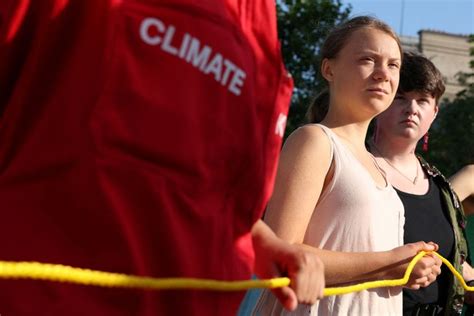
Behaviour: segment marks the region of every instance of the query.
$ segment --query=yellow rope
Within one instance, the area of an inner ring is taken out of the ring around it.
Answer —
[[[34,262],[16,262],[0,261],[0,278],[13,279],[31,279],[73,283],[78,284],[95,286],[150,289],[160,290],[161,289],[199,289],[204,290],[227,291],[247,290],[253,288],[276,288],[290,285],[290,279],[284,277],[264,280],[226,281],[213,280],[189,278],[156,278],[136,276],[117,273],[113,273],[77,268],[55,264],[49,264]],[[340,295],[374,288],[383,287],[403,286],[407,284],[410,275],[415,265],[428,252],[420,252],[410,262],[402,279],[372,281],[349,286],[329,288],[324,289],[324,296]],[[455,269],[449,261],[437,253],[431,252],[442,260],[460,282],[466,291],[474,291],[474,287],[467,286],[463,278]]]
[[[402,279],[387,280],[383,280],[371,281],[359,284],[349,286],[329,288],[324,288],[324,296],[340,295],[374,288],[385,287],[403,286],[407,284],[414,267],[421,258],[427,254],[432,253],[439,257],[442,261],[456,277],[466,291],[474,291],[474,287],[467,285],[464,280],[460,273],[456,270],[450,262],[442,256],[436,252],[427,252],[421,251],[412,259],[407,268],[404,275]]]
[[[191,278],[154,278],[107,272],[78,268],[56,264],[50,264],[34,262],[16,262],[0,261],[0,278],[13,279],[30,279],[72,283],[92,286],[113,287],[129,288],[152,289],[158,290],[163,289],[203,289],[221,291],[231,291],[244,290],[254,288],[275,288],[289,285],[289,278],[278,278],[263,280],[225,281]]]

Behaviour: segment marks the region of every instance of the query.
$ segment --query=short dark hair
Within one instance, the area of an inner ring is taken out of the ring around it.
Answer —
[[[400,80],[398,89],[398,93],[405,93],[413,91],[421,92],[430,94],[435,99],[437,104],[445,91],[445,87],[441,73],[429,59],[422,55],[410,52],[404,52],[403,62],[400,73]]]

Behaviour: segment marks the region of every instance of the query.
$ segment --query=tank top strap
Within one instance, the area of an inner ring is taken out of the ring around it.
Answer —
[[[323,131],[327,136],[329,140],[330,148],[330,157],[332,161],[334,157],[335,143],[337,140],[334,133],[327,127],[321,124],[311,124],[317,126],[323,130]]]
[[[336,135],[327,127],[321,124],[314,124],[323,130],[323,131],[327,136],[329,140],[330,148],[330,157],[331,163],[333,167],[333,175],[331,179],[323,189],[320,196],[320,201],[323,201],[326,197],[333,189],[340,175],[341,169],[341,155],[345,155],[344,150],[343,144],[341,144]]]
[[[335,167],[338,166],[338,173],[341,168],[341,164],[348,166],[352,166],[356,165],[361,167],[363,172],[370,176],[369,172],[356,157],[353,153],[339,138],[332,130],[325,126],[321,124],[314,124],[321,128],[326,134],[330,140],[332,150],[331,156],[335,165]],[[383,178],[385,183],[386,184],[382,187],[377,186],[374,179],[371,177],[374,184],[380,189],[387,189],[391,186],[388,180],[386,173],[379,165],[373,155],[369,153],[374,165]],[[335,173],[336,176],[336,170]]]
[[[343,161],[353,163],[356,158],[349,149],[339,138],[331,129],[321,124],[314,124],[321,128],[329,138],[331,146],[331,157],[333,160],[338,159],[339,165]]]
[[[314,124],[322,129],[328,137],[330,141],[331,145],[331,157],[336,156],[347,157],[350,159],[356,158],[350,153],[352,152],[348,152],[348,148],[344,145],[336,134],[329,128],[328,127],[321,124]]]

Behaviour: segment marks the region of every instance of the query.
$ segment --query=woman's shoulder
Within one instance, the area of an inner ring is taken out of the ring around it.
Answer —
[[[432,178],[435,184],[443,191],[445,195],[450,197],[447,199],[451,199],[455,208],[459,209],[461,204],[458,196],[449,179],[442,174],[434,165],[430,164],[424,159],[418,155],[417,156],[423,168],[430,178]]]
[[[282,159],[286,156],[297,156],[301,159],[307,158],[313,161],[317,160],[318,161],[324,160],[329,162],[332,154],[331,143],[329,137],[320,125],[313,124],[309,124],[298,128],[292,133],[290,135],[285,142],[282,152]]]
[[[418,155],[416,155],[421,165],[426,172],[430,177],[439,177],[443,179],[445,181],[447,181],[446,177],[438,170],[438,168],[431,163],[427,162],[422,156]]]
[[[290,135],[285,142],[284,149],[287,148],[296,149],[299,151],[304,150],[310,152],[328,151],[330,148],[330,141],[329,136],[321,125],[313,124],[309,124],[298,128],[293,132]]]
[[[293,139],[308,142],[320,141],[329,143],[329,134],[330,132],[328,128],[322,125],[318,124],[307,124],[298,128],[289,136],[288,140]]]

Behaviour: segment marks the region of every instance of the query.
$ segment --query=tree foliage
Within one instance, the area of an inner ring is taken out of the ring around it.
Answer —
[[[474,60],[473,58],[470,62],[470,67],[472,71],[469,73],[461,73],[459,77],[459,81],[462,85],[466,86],[466,89],[458,93],[458,97],[462,97],[468,95],[474,95]],[[470,55],[474,57],[474,34],[471,34],[468,40],[471,44],[470,51]]]
[[[320,61],[320,48],[329,31],[336,25],[347,19],[351,10],[351,6],[343,7],[341,0],[283,0],[277,2],[278,26],[279,35],[282,45],[282,51],[286,66],[293,77],[295,85],[286,131],[287,135],[303,123],[306,110],[313,95],[323,87],[324,83],[319,71]]]
[[[427,156],[428,160],[433,163],[446,175],[452,175],[463,166],[470,163],[474,163],[474,95],[458,97],[452,102],[441,107],[437,121],[433,126],[430,132],[429,143],[430,150]]]

